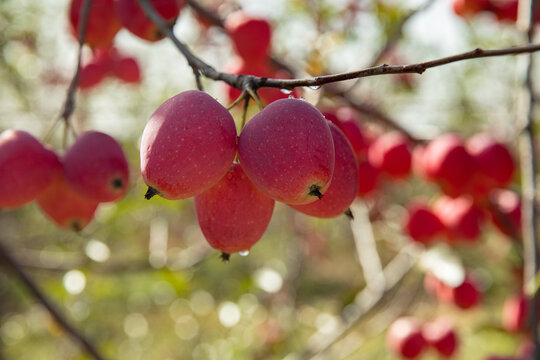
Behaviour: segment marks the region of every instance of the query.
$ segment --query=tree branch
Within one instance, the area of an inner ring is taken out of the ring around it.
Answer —
[[[538,326],[536,322],[538,310],[538,292],[534,285],[539,266],[538,232],[537,223],[538,215],[536,205],[536,156],[534,132],[534,102],[533,69],[533,58],[532,54],[522,59],[521,63],[524,80],[524,85],[519,98],[521,107],[518,114],[518,120],[521,124],[523,130],[519,137],[522,189],[522,223],[524,270],[524,289],[530,300],[528,325],[532,332],[532,341],[534,346],[532,358],[536,359],[540,358],[540,350]],[[533,42],[534,28],[534,0],[519,0],[518,26],[523,30],[529,44]]]
[[[87,353],[97,360],[104,360],[105,358],[100,354],[95,346],[80,332],[70,323],[58,309],[54,303],[42,292],[34,281],[29,277],[11,254],[9,249],[0,241],[0,257],[1,263],[11,269],[12,271],[39,302],[45,307],[60,326],[85,349]]]
[[[521,54],[535,52],[540,50],[540,44],[532,44],[507,48],[486,50],[478,48],[474,50],[455,55],[415,64],[395,66],[383,65],[350,72],[319,76],[313,78],[299,79],[279,79],[246,75],[236,75],[218,71],[191,52],[186,45],[177,38],[160,15],[153,9],[148,0],[137,0],[145,13],[174,44],[184,56],[195,73],[199,73],[210,79],[217,81],[223,81],[232,86],[242,90],[248,90],[250,86],[255,91],[262,87],[271,87],[291,90],[297,87],[317,87],[332,83],[366,77],[391,74],[415,73],[422,74],[428,69],[460,61],[479,58]]]

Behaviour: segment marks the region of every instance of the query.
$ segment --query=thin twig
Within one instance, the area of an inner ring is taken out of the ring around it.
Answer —
[[[76,135],[74,130],[70,122],[71,115],[73,114],[75,107],[75,94],[80,76],[82,54],[86,36],[86,32],[90,10],[93,0],[85,0],[81,9],[80,20],[78,28],[78,39],[79,45],[75,72],[73,76],[67,91],[65,100],[63,105],[63,109],[58,119],[57,119],[49,130],[45,138],[49,138],[57,124],[62,120],[66,129],[71,129],[72,134]],[[65,129],[63,137],[63,146],[65,147],[67,140],[68,131]]]
[[[78,330],[73,326],[59,310],[53,302],[41,291],[37,285],[25,272],[12,255],[9,249],[0,241],[0,256],[1,262],[12,270],[13,272],[32,294],[49,312],[51,315],[62,328],[84,348],[87,353],[97,360],[104,360],[105,358],[100,354],[95,346]]]
[[[523,215],[522,222],[524,269],[524,289],[530,297],[529,315],[528,324],[532,332],[533,351],[532,358],[536,359],[540,358],[540,349],[538,328],[536,324],[537,315],[538,293],[534,284],[539,267],[538,231],[537,224],[538,215],[536,205],[536,155],[534,133],[534,100],[533,71],[533,58],[532,54],[522,59],[521,64],[525,82],[519,99],[521,107],[517,117],[521,124],[523,130],[519,137],[522,187],[522,211]],[[519,7],[518,26],[522,28],[529,44],[533,42],[534,30],[534,0],[519,0]],[[531,287],[535,289],[531,292]]]
[[[236,75],[218,71],[191,52],[186,45],[177,38],[164,20],[153,8],[148,0],[137,0],[145,13],[174,44],[187,60],[189,65],[201,74],[210,79],[217,81],[223,81],[232,86],[242,90],[247,90],[250,86],[255,90],[264,87],[269,87],[292,90],[297,87],[317,87],[332,83],[365,77],[393,74],[413,73],[422,74],[428,69],[452,63],[471,59],[529,53],[540,51],[540,44],[532,44],[507,48],[485,50],[480,48],[467,52],[420,63],[395,66],[383,65],[350,72],[319,76],[313,78],[299,79],[279,79],[246,75]]]

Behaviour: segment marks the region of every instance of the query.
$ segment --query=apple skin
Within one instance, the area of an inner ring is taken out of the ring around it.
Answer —
[[[496,139],[492,135],[485,133],[479,133],[470,138],[465,144],[467,152],[472,156],[476,170],[471,180],[470,188],[469,192],[477,197],[482,195],[485,196],[492,189],[505,187],[511,182],[515,169],[515,163],[512,155],[506,145]]]
[[[433,321],[424,325],[422,328],[422,333],[428,345],[436,349],[439,354],[444,357],[452,357],[456,352],[459,344],[454,324],[450,319],[443,317],[439,317]]]
[[[484,221],[484,215],[481,209],[477,207],[471,197],[466,195],[455,198],[451,198],[447,196],[440,197],[435,203],[433,207],[434,214],[441,220],[446,229],[446,234],[450,242],[462,241],[471,242],[475,242],[479,237],[481,233],[481,227]]]
[[[370,140],[366,135],[361,126],[360,121],[353,109],[346,107],[342,107],[336,110],[329,109],[322,111],[325,118],[335,124],[345,135],[351,144],[358,160],[359,161],[366,159],[368,149],[370,144]]]
[[[166,37],[151,20],[147,18],[144,12],[136,0],[114,0],[114,9],[123,27],[124,27],[133,34],[142,39],[152,42],[158,41]],[[171,23],[175,21],[185,4],[185,0],[150,0],[151,4],[157,13],[159,13],[164,20]]]
[[[445,193],[451,196],[457,196],[466,193],[468,183],[469,183],[475,170],[474,164],[474,160],[465,148],[462,140],[458,135],[450,133],[444,134],[434,139],[427,145],[422,154],[422,165],[425,167],[423,172],[428,180],[437,183]]]
[[[244,170],[253,183],[267,195],[275,200],[291,205],[299,205],[313,202],[326,192],[332,178],[334,167],[334,146],[330,129],[326,120],[318,110],[306,101],[298,99],[281,99],[270,104],[247,122],[239,137],[238,153],[240,162]]]
[[[86,131],[79,136],[75,142],[66,152],[63,159],[65,175],[71,186],[80,194],[97,202],[105,202],[116,201],[125,195],[129,184],[129,170],[127,160],[123,150],[119,143],[112,137],[104,133],[96,131]]]
[[[263,62],[267,59],[270,50],[272,31],[270,24],[265,19],[259,18],[254,18],[242,11],[236,11],[227,17],[224,25],[231,39],[237,54],[248,63],[254,64]]]
[[[445,228],[441,221],[433,212],[428,205],[418,200],[411,203],[407,208],[407,216],[404,225],[405,232],[415,241],[427,244],[433,241],[437,237],[444,234]]]
[[[261,238],[271,219],[275,201],[265,195],[248,179],[239,163],[233,163],[230,169],[222,179],[212,187],[194,198],[197,218],[201,229],[206,239],[213,248],[220,250],[224,253],[229,254],[242,251],[248,251]]]
[[[83,63],[81,65],[79,80],[77,84],[78,87],[84,90],[92,88],[101,83],[108,75],[114,62],[114,59],[112,55],[113,48],[101,49],[102,48],[93,50],[90,58],[85,58]]]
[[[15,208],[20,207],[32,201],[42,193],[53,183],[57,170],[60,166],[57,156],[53,151],[43,146],[39,141],[26,131],[9,129],[0,133],[0,208]]]
[[[409,176],[411,169],[411,152],[410,152],[407,138],[403,133],[395,131],[380,135],[370,146],[368,152],[368,157],[371,164],[375,167],[379,169],[380,173],[392,179],[402,179]]]
[[[369,196],[373,194],[377,187],[379,182],[379,170],[376,168],[367,160],[361,160],[358,162],[359,178],[358,197],[364,198]]]
[[[93,0],[89,12],[86,32],[85,37],[85,43],[94,48],[105,48],[111,45],[116,34],[120,30],[121,26],[120,22],[116,15],[113,4],[114,0]],[[78,29],[81,13],[85,0],[73,0],[70,2],[69,15],[69,19],[73,36],[78,40]]]
[[[291,207],[299,211],[308,215],[323,218],[331,218],[343,214],[353,201],[357,194],[358,184],[358,168],[355,156],[351,145],[343,133],[337,126],[330,122],[328,122],[333,139],[335,155],[335,164],[332,179],[330,184],[322,199],[305,205],[291,205]]]
[[[90,223],[100,202],[98,202],[80,195],[68,182],[65,177],[63,166],[59,166],[54,182],[37,198],[37,202],[40,208],[47,216],[50,219],[60,227],[66,229],[70,229],[76,231],[80,231]]]
[[[421,325],[417,319],[410,317],[402,317],[395,320],[390,326],[387,333],[387,344],[390,351],[397,356],[408,359],[413,359],[419,356],[426,347],[426,342],[422,334],[422,329]]]
[[[111,70],[113,75],[119,79],[127,83],[136,84],[141,83],[141,72],[140,67],[136,59],[132,57],[118,57],[113,64]]]
[[[189,90],[172,97],[159,106],[150,118],[143,132],[140,150],[142,176],[147,185],[157,191],[160,196],[171,200],[188,198],[201,193],[216,184],[228,171],[234,159],[237,149],[237,139],[235,123],[229,112],[211,96],[201,91]]]
[[[521,232],[521,200],[518,194],[511,190],[503,189],[496,189],[490,192],[489,197],[490,203],[491,205],[489,210],[493,224],[504,234],[512,238],[517,238]]]

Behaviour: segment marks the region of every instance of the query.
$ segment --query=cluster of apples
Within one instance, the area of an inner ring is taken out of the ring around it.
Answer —
[[[398,181],[406,179],[411,174],[411,145],[407,136],[402,132],[394,131],[381,134],[377,136],[374,132],[367,130],[362,124],[355,111],[348,107],[341,107],[337,109],[323,109],[324,116],[338,127],[345,135],[351,144],[356,157],[359,174],[359,182],[357,196],[365,198],[372,196],[383,181]]]
[[[80,88],[87,89],[95,86],[108,76],[112,76],[128,83],[139,83],[141,78],[139,64],[134,57],[121,54],[113,45],[114,39],[119,30],[124,28],[136,36],[147,41],[154,42],[160,40],[165,37],[153,22],[148,19],[136,0],[93,0],[90,7],[85,38],[85,42],[93,51],[93,55],[82,64],[79,84]],[[185,0],[150,0],[155,10],[167,21],[174,22],[185,4]],[[78,39],[78,28],[81,21],[84,0],[71,0],[69,10],[69,18],[72,34]]]
[[[42,211],[60,227],[80,231],[91,221],[99,203],[119,200],[125,193],[129,182],[129,173],[127,161],[122,149],[115,139],[104,133],[93,131],[84,132],[66,152],[63,156],[59,156],[52,150],[42,144],[28,132],[8,129],[0,133],[0,208],[11,209],[23,206],[35,200]]]
[[[509,21],[514,22],[517,20],[518,10],[518,0],[453,0],[453,9],[456,14],[465,18],[471,18],[482,12],[486,12],[494,14],[498,21]],[[540,11],[535,12],[535,22],[540,22]]]
[[[225,72],[237,75],[243,74],[261,77],[282,78],[290,78],[291,74],[284,70],[274,68],[270,62],[270,55],[272,35],[272,28],[270,24],[266,19],[253,17],[242,11],[237,11],[227,16],[224,26],[232,42],[234,49],[238,56],[231,59],[226,65],[224,69]],[[276,100],[288,97],[289,94],[285,94],[278,89],[274,88],[263,88],[258,91],[258,95],[266,105]],[[227,97],[230,103],[240,96],[241,91],[231,86],[227,86]]]
[[[423,324],[420,320],[414,317],[402,317],[395,320],[390,326],[387,332],[387,344],[390,351],[401,358],[414,359],[423,355],[429,348],[434,349],[436,353],[445,358],[449,358],[453,356],[458,349],[459,343],[457,334],[453,323],[449,318],[443,317],[438,317],[434,321]]]
[[[403,230],[415,241],[427,244],[442,238],[454,246],[461,241],[475,242],[481,234],[482,225],[486,218],[491,218],[494,225],[507,236],[515,237],[519,234],[521,222],[520,197],[513,191],[505,188],[512,180],[515,170],[515,164],[512,154],[506,145],[487,133],[481,133],[473,136],[465,142],[456,134],[444,134],[433,140],[425,146],[419,146],[414,150],[413,162],[416,172],[427,181],[437,184],[445,195],[438,198],[432,206],[421,200],[415,200],[409,206]]]
[[[201,228],[210,245],[226,254],[248,251],[262,236],[271,218],[275,201],[279,201],[310,215],[324,217],[338,216],[346,210],[357,194],[359,176],[353,149],[343,133],[334,125],[326,120],[319,110],[303,100],[290,98],[273,102],[248,121],[238,137],[233,118],[225,108],[209,95],[200,91],[186,91],[167,100],[154,112],[144,130],[141,142],[141,168],[143,178],[148,186],[147,199],[157,194],[168,199],[184,199],[194,196],[196,213]]]

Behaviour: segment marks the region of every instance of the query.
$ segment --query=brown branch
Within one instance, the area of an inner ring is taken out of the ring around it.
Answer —
[[[48,310],[51,315],[62,328],[84,348],[87,353],[97,360],[104,360],[105,358],[100,354],[95,346],[80,332],[70,323],[58,309],[54,303],[41,291],[37,285],[25,272],[12,255],[9,249],[0,241],[0,256],[1,264],[11,269],[12,271],[39,302]]]
[[[223,28],[224,28],[224,23],[222,19],[216,14],[212,11],[200,5],[197,1],[193,0],[187,0],[187,4],[195,11],[198,13],[212,24],[218,27]]]
[[[251,87],[254,91],[264,86],[291,90],[297,87],[318,87],[327,84],[360,78],[381,75],[411,73],[422,74],[428,69],[455,62],[478,58],[520,54],[540,51],[540,44],[532,44],[507,48],[486,50],[478,48],[474,50],[455,55],[415,64],[395,66],[383,65],[350,72],[319,76],[313,78],[299,79],[279,79],[246,75],[236,75],[218,71],[191,52],[186,45],[177,38],[162,17],[153,9],[148,0],[137,0],[146,14],[173,43],[184,56],[195,73],[199,73],[210,79],[217,81],[223,81],[232,86],[242,90],[247,90]]]
[[[540,358],[540,348],[538,327],[536,321],[538,310],[538,294],[536,285],[531,293],[530,286],[534,284],[539,267],[538,229],[537,224],[538,215],[536,205],[536,156],[534,132],[534,100],[533,71],[533,58],[532,54],[522,59],[524,82],[521,97],[521,107],[518,117],[523,129],[519,138],[522,187],[522,225],[524,272],[524,290],[530,297],[529,315],[528,324],[532,332],[533,351],[532,358],[536,359]],[[529,44],[533,42],[534,32],[534,26],[535,0],[519,0],[519,8],[518,25],[523,31]]]

